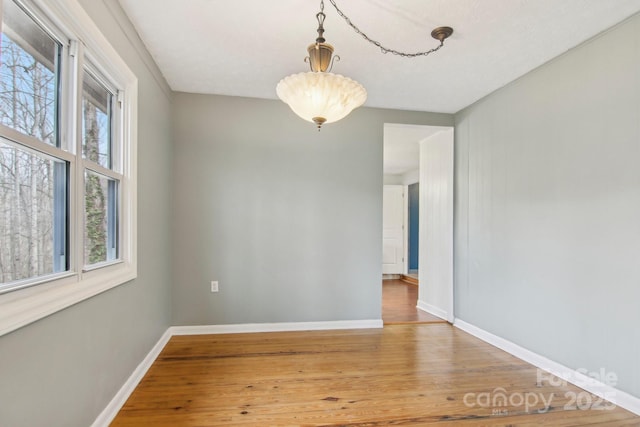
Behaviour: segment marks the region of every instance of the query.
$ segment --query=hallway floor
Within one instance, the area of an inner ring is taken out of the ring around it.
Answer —
[[[443,323],[447,321],[425,312],[416,308],[418,296],[418,286],[407,283],[401,280],[383,280],[383,291],[382,318],[385,325],[390,324],[429,323]]]

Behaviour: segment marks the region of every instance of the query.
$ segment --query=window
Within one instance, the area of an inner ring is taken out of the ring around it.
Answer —
[[[68,163],[61,160],[26,148],[7,140],[1,139],[0,144],[0,202],[2,206],[0,213],[0,234],[2,242],[0,250],[0,273],[3,287],[11,289],[11,284],[68,270],[66,251],[67,245],[67,207]]]
[[[87,71],[85,70],[83,77],[82,106],[82,154],[85,166],[84,185],[85,212],[84,219],[84,265],[89,266],[117,259],[118,226],[118,188],[120,180],[113,154],[114,142],[112,137],[113,122],[112,105],[115,91],[108,89]]]
[[[59,90],[59,72],[61,44],[56,41],[15,3],[7,0],[3,2],[2,27],[1,62],[2,90],[0,110],[2,124],[45,143],[58,147],[60,143],[58,136]]]
[[[137,80],[111,46],[107,43],[75,0],[0,0],[2,8],[0,59],[0,335],[135,277],[136,271],[135,187],[135,120]],[[79,40],[91,40],[95,45],[84,43]]]
[[[3,135],[0,145],[0,201],[3,207],[0,213],[0,234],[3,243],[0,248],[0,289],[11,289],[13,284],[68,269],[66,253],[68,234],[66,224],[68,200],[67,193],[69,164],[64,155],[60,157],[41,152],[37,148],[39,142],[58,148],[60,144],[58,128],[60,80],[59,73],[61,45],[44,30],[13,1],[5,1],[3,5],[2,40],[0,51],[0,123],[18,133],[10,140]]]

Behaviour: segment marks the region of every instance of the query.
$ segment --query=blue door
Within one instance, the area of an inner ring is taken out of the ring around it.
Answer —
[[[419,183],[408,185],[408,213],[409,219],[408,242],[408,252],[409,266],[408,264],[409,273],[418,273],[419,247]]]

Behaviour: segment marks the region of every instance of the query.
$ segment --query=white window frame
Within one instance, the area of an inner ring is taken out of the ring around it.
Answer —
[[[28,282],[28,287],[0,294],[0,336],[15,330],[98,294],[137,278],[137,111],[138,79],[92,21],[77,0],[17,0],[35,13],[45,27],[53,26],[70,40],[69,49],[63,47],[61,68],[60,135],[70,161],[69,221],[70,261],[68,271],[38,278]],[[79,104],[82,93],[81,79],[85,60],[118,90],[116,103],[121,105],[120,117],[114,129],[122,139],[119,171],[119,260],[85,268],[83,252],[83,202],[84,186],[80,176],[84,174],[84,163],[78,141],[80,134]],[[43,152],[47,153],[49,146],[43,143]],[[3,132],[10,134],[11,130],[3,128]],[[54,157],[61,157],[57,151]]]

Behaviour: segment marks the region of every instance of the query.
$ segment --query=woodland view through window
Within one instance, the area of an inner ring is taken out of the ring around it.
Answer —
[[[119,174],[114,173],[114,164],[112,133],[112,109],[114,94],[95,79],[92,75],[85,71],[83,75],[82,120],[82,151],[87,167],[84,178],[85,184],[84,249],[84,261],[87,266],[106,261],[111,261],[117,258],[118,190]]]
[[[123,88],[107,74],[86,46],[74,40],[74,35],[53,25],[35,5],[17,0],[0,0],[2,4],[2,26],[0,54],[0,293],[72,276],[81,282],[83,274],[126,261],[120,246],[131,238],[121,225],[131,210],[123,210],[127,205],[122,189],[129,177],[124,172],[129,160],[124,135]]]

